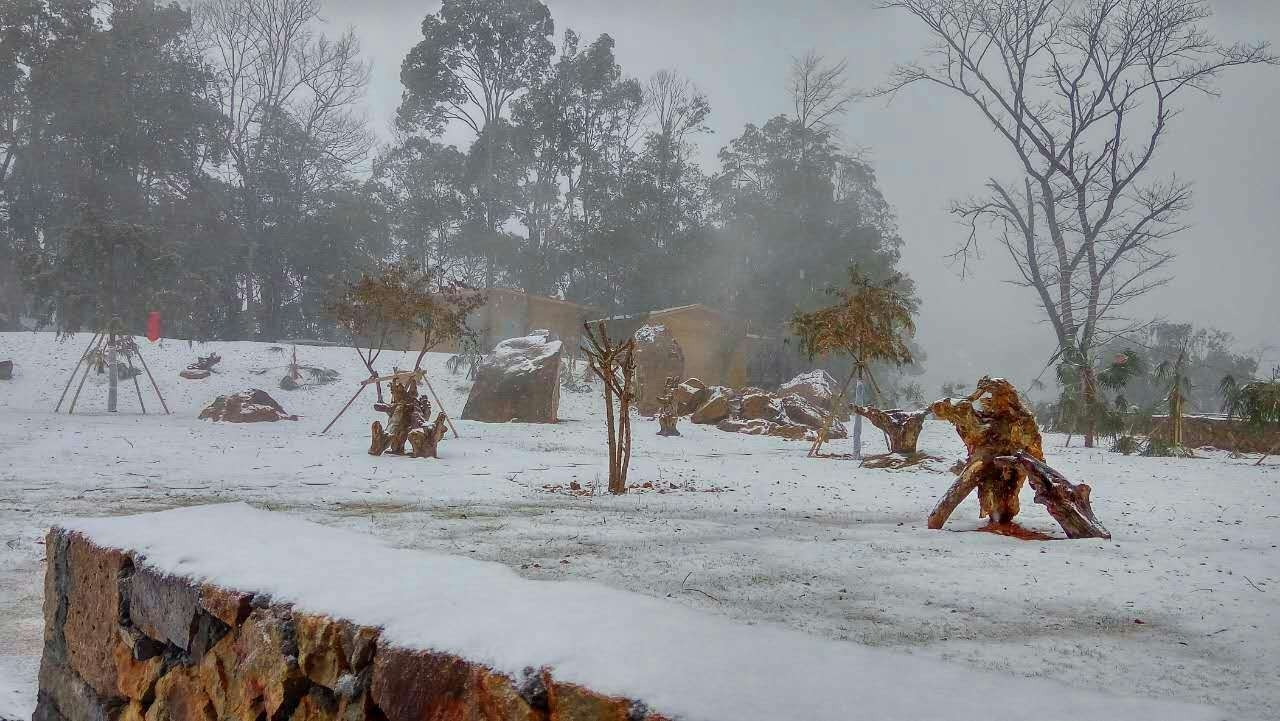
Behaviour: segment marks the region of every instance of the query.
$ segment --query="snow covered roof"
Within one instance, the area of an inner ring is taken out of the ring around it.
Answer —
[[[726,318],[733,318],[729,314],[707,305],[698,303],[619,315],[598,319],[608,321],[657,319],[666,316],[693,311],[701,312]]]
[[[1208,720],[1222,717],[1208,708],[1080,691],[1045,679],[1009,676],[893,651],[815,637],[767,624],[746,625],[659,599],[589,583],[539,581],[522,578],[506,566],[432,552],[393,548],[374,538],[235,503],[182,508],[146,515],[66,521],[63,527],[86,534],[99,545],[138,552],[149,566],[199,581],[271,595],[274,601],[384,629],[381,643],[454,654],[516,677],[523,668],[549,666],[560,680],[584,685],[596,692],[642,700],[653,710],[674,718],[707,721],[844,720],[856,717],[883,720],[990,720],[992,698],[1003,707],[1041,718]]]
[[[490,294],[517,296],[525,297],[533,301],[551,304],[558,304],[572,307],[587,312],[595,311],[595,308],[559,298],[531,294],[523,290],[508,288],[495,287],[486,290],[482,289],[479,292]]]

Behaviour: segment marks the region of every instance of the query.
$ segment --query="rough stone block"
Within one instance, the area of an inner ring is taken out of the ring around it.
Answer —
[[[123,618],[124,608],[120,585],[121,580],[132,567],[130,560],[120,551],[98,548],[78,534],[71,534],[68,546],[68,567],[67,612],[64,630],[69,668],[74,671],[101,696],[110,697],[118,695],[117,675],[114,657],[114,646],[120,642],[117,630]]]
[[[130,646],[124,643],[117,643],[113,650],[117,679],[117,690],[120,695],[133,700],[150,702],[154,694],[155,687],[164,669],[164,659],[160,656],[156,655],[144,660],[136,660]]]
[[[218,721],[212,702],[204,689],[196,669],[185,667],[178,667],[166,674],[157,684],[154,701],[146,711],[145,721]]]
[[[631,721],[631,712],[632,704],[629,700],[603,696],[577,685],[561,683],[552,681],[549,688],[550,721]]]
[[[390,721],[437,721],[474,718],[475,696],[472,686],[474,677],[472,666],[459,658],[445,654],[409,651],[403,649],[387,648],[379,650],[374,659],[372,682],[372,693],[374,701]]]
[[[117,721],[122,705],[118,700],[104,699],[70,669],[47,659],[42,659],[38,677],[39,687],[36,709],[33,715],[33,721]]]
[[[140,565],[132,576],[129,586],[129,612],[132,623],[147,637],[176,646],[184,651],[189,650],[199,608],[198,593],[187,580],[155,571]]]
[[[199,594],[199,603],[204,610],[231,628],[238,627],[248,616],[251,610],[252,594],[222,588],[214,585],[206,584],[201,587]]]

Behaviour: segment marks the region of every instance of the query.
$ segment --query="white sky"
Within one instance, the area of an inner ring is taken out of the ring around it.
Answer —
[[[949,202],[980,192],[988,176],[1010,177],[1010,154],[968,104],[939,90],[919,87],[902,93],[893,102],[867,101],[853,108],[842,130],[846,144],[863,149],[877,169],[882,190],[896,211],[905,245],[903,268],[917,281],[923,301],[918,338],[928,353],[926,395],[950,378],[970,383],[984,373],[1012,377],[1022,386],[1041,369],[1054,344],[1032,291],[1005,284],[1013,268],[993,251],[962,281],[944,259],[966,233],[948,214]],[[704,169],[714,169],[715,153],[749,122],[759,123],[788,109],[785,81],[789,58],[811,48],[831,58],[848,58],[852,85],[869,88],[882,82],[895,63],[915,58],[929,40],[902,12],[875,9],[875,0],[687,0],[548,0],[558,36],[569,26],[588,40],[605,31],[614,37],[616,55],[626,74],[644,78],[662,68],[674,68],[691,78],[710,97],[712,133],[701,140]],[[1172,127],[1160,160],[1162,172],[1172,171],[1195,184],[1195,207],[1187,217],[1193,227],[1175,240],[1174,282],[1144,298],[1132,315],[1216,325],[1237,335],[1243,349],[1264,345],[1280,346],[1280,289],[1274,279],[1280,252],[1268,206],[1279,201],[1280,144],[1276,142],[1276,119],[1280,114],[1280,68],[1243,68],[1223,77],[1220,98],[1195,97]],[[367,101],[375,127],[386,136],[400,98],[399,70],[402,57],[420,38],[420,20],[440,4],[394,0],[325,0],[327,16],[335,31],[353,25],[375,67]],[[1213,32],[1226,41],[1280,40],[1280,0],[1214,0]]]

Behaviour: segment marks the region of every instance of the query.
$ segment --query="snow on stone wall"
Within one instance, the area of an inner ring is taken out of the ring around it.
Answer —
[[[761,625],[746,626],[655,599],[588,583],[526,581],[504,566],[441,554],[390,548],[375,539],[236,504],[184,508],[139,516],[68,521],[47,534],[44,642],[36,721],[418,721],[448,719],[555,721],[685,719],[711,721],[878,719],[989,719],[991,701],[1044,718],[1129,719],[1218,719],[1209,708],[1080,692],[1048,681],[1006,676]]]

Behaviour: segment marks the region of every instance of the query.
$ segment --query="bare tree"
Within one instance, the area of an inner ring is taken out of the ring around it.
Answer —
[[[1224,45],[1201,27],[1211,13],[1203,0],[891,0],[881,6],[905,10],[926,26],[935,41],[924,61],[898,67],[881,95],[924,81],[966,97],[1015,153],[1024,176],[1020,185],[990,179],[988,196],[955,204],[953,211],[970,225],[970,234],[955,256],[962,261],[978,257],[979,227],[991,227],[1018,270],[1017,283],[1035,289],[1059,344],[1055,358],[1080,367],[1087,404],[1098,393],[1092,355],[1110,336],[1132,328],[1122,311],[1129,302],[1168,281],[1163,271],[1174,255],[1163,241],[1186,228],[1178,218],[1190,205],[1190,184],[1176,177],[1152,177],[1151,164],[1187,91],[1215,94],[1214,80],[1229,66],[1276,63],[1267,43]],[[1086,432],[1086,446],[1094,443],[1092,430]]]
[[[335,187],[347,177],[345,171],[366,158],[375,142],[361,105],[369,78],[369,64],[360,58],[360,43],[350,28],[335,40],[317,34],[313,28],[322,21],[319,0],[202,0],[195,7],[196,38],[217,75],[220,103],[228,119],[224,140],[232,161],[226,177],[239,191],[246,235],[246,296],[260,299],[269,331],[276,303],[272,302],[271,274],[260,268],[267,202],[282,189],[266,186],[284,182],[292,192],[314,193]],[[285,144],[306,152],[282,152]],[[282,170],[279,158],[289,158]]]
[[[825,57],[813,51],[808,51],[803,57],[792,58],[788,90],[791,94],[796,120],[806,136],[830,131],[833,122],[844,115],[857,94],[847,87],[847,59],[829,64]]]
[[[644,99],[653,125],[652,142],[658,164],[657,179],[659,188],[658,213],[654,243],[659,246],[669,241],[673,232],[671,216],[680,203],[681,178],[693,149],[688,141],[690,135],[708,131],[704,121],[710,112],[710,105],[705,95],[687,78],[674,71],[663,69],[651,76],[645,89]]]
[[[631,453],[630,410],[635,397],[634,390],[636,369],[634,357],[635,343],[634,336],[616,345],[609,337],[605,321],[598,321],[594,331],[589,323],[584,324],[584,344],[581,349],[587,359],[590,370],[602,380],[606,414],[609,467],[608,489],[611,494],[624,494],[627,489],[627,475]],[[615,418],[615,397],[617,401]]]

